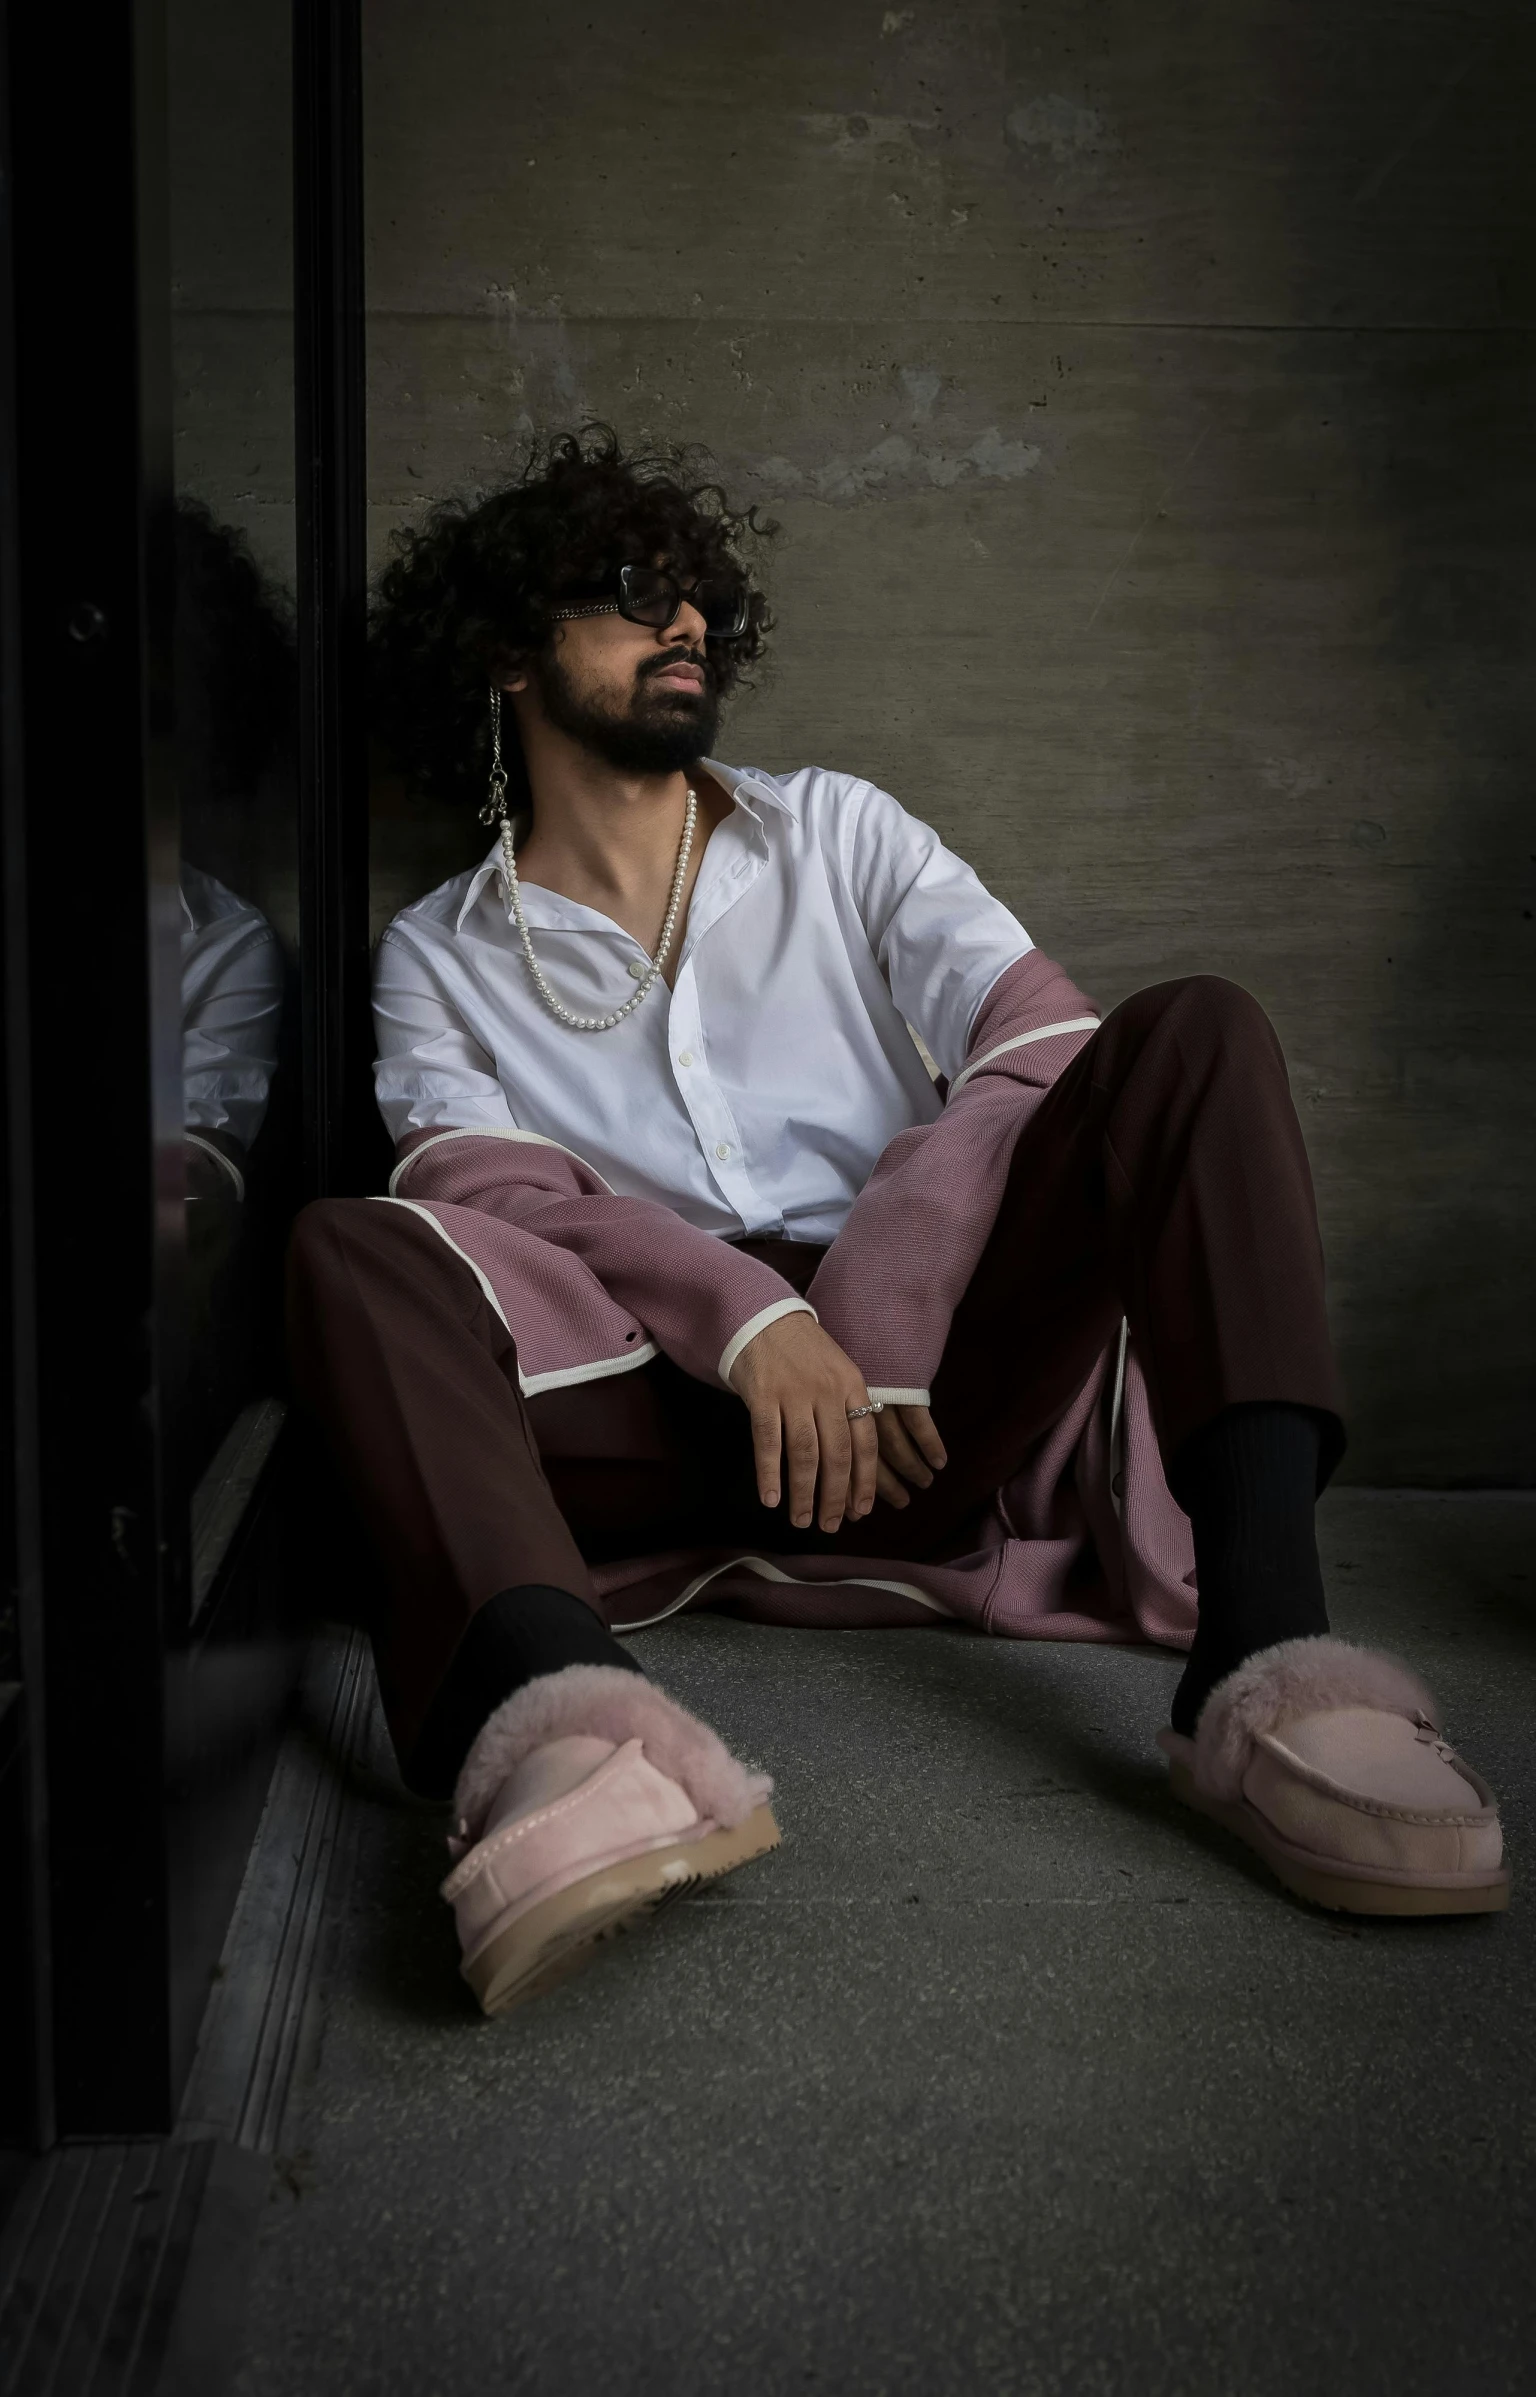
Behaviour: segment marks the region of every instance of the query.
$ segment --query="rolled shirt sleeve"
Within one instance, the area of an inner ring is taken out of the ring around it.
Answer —
[[[844,869],[871,944],[893,998],[946,1079],[961,1068],[976,1015],[999,976],[1033,948],[1032,939],[1009,910],[987,890],[971,867],[944,846],[937,834],[876,785],[860,783],[843,811]]]
[[[448,1128],[518,1128],[490,1056],[470,1034],[458,1012],[437,987],[430,962],[391,928],[380,940],[374,968],[373,1009],[378,1052],[374,1070],[377,1102],[391,1139],[397,1143],[413,1130]]]
[[[273,930],[260,910],[190,863],[183,868],[181,974],[184,1123],[189,1132],[222,1133],[248,1151],[261,1129],[278,1060],[284,974],[282,954]]]

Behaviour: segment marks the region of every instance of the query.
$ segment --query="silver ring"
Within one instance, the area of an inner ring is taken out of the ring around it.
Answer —
[[[881,1414],[884,1410],[884,1402],[871,1401],[867,1404],[845,1410],[848,1420],[853,1421]]]

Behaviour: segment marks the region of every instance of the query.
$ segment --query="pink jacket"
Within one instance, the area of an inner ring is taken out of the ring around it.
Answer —
[[[807,1304],[861,1368],[873,1393],[899,1403],[924,1403],[957,1305],[994,1223],[1015,1141],[1045,1091],[1091,1035],[1098,1017],[1061,970],[1035,951],[1007,970],[987,997],[939,1119],[901,1134],[886,1148],[802,1301],[771,1268],[652,1201],[618,1195],[581,1158],[536,1134],[506,1129],[413,1132],[402,1143],[387,1202],[411,1207],[463,1256],[515,1340],[524,1395],[633,1370],[662,1351],[699,1379],[724,1382],[746,1341],[775,1318]],[[1122,1330],[1040,1451],[996,1496],[981,1547],[944,1565],[698,1550],[625,1560],[594,1572],[616,1629],[632,1629],[690,1605],[729,1602],[762,1620],[826,1626],[921,1623],[946,1614],[1002,1636],[1189,1644],[1196,1614],[1189,1524],[1166,1489],[1139,1364]],[[1084,1550],[1097,1554],[1098,1572],[1082,1574]]]

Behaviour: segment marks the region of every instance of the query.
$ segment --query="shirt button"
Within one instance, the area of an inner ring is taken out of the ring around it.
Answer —
[[[723,1161],[728,1160],[732,1152],[729,1144],[721,1142],[716,1144],[715,1152],[717,1159]]]
[[[650,960],[632,959],[628,965],[627,970],[631,977],[637,980],[643,979],[649,971]]]
[[[679,1065],[685,1068],[691,1067],[695,1063],[694,1053],[690,1050],[685,1050],[679,1053],[678,1060]]]

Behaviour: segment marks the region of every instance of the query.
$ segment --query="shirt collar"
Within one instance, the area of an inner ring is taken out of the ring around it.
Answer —
[[[752,801],[761,800],[785,815],[793,813],[790,803],[771,777],[753,770],[734,767],[706,757],[700,764],[731,798],[737,808],[757,821]],[[460,931],[486,886],[499,872],[501,864],[500,837],[472,876],[455,923],[455,932]]]
[[[784,814],[793,814],[791,804],[772,777],[754,770],[734,767],[717,760],[707,758],[702,761],[703,767],[728,793],[739,806],[748,805],[744,793],[764,800]]]

